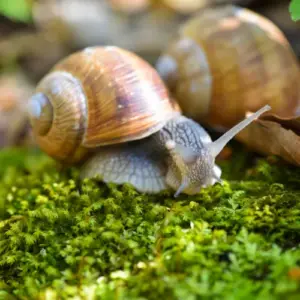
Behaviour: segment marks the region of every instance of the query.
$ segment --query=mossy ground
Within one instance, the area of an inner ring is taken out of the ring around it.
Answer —
[[[218,184],[204,190],[195,196],[182,195],[175,200],[170,192],[151,196],[137,193],[128,185],[120,186],[99,184],[92,180],[79,181],[77,169],[58,170],[54,162],[39,152],[11,149],[0,152],[0,299],[182,299],[186,300],[205,299],[300,299],[300,169],[286,165],[276,160],[257,159],[243,150],[237,149],[230,161],[221,163],[226,181],[223,186]]]

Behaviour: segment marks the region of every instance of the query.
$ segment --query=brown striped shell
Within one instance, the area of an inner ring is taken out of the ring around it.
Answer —
[[[91,149],[101,146],[136,140],[148,136],[162,128],[168,120],[180,113],[178,105],[170,99],[167,89],[154,68],[134,54],[116,47],[92,47],[73,54],[59,62],[38,84],[35,95],[31,98],[29,111],[32,125],[37,141],[43,151],[56,159],[66,162],[78,162]]]
[[[245,117],[247,111],[253,112],[264,105],[269,104],[272,108],[272,112],[283,117],[294,115],[298,113],[300,94],[300,77],[299,66],[295,55],[283,34],[275,25],[265,18],[249,10],[231,5],[203,9],[181,26],[177,37],[161,56],[158,61],[156,67],[159,73],[177,100],[185,115],[210,126],[217,128],[229,128]]]

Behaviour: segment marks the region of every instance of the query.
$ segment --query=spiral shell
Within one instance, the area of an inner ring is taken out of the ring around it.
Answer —
[[[299,83],[300,75],[298,63],[295,55],[283,34],[275,25],[265,18],[249,10],[231,5],[203,9],[196,15],[187,21],[180,29],[177,37],[169,46],[157,61],[156,68],[179,103],[185,115],[215,128],[229,128],[245,117],[246,113],[255,111],[264,105],[269,104],[272,108],[272,112],[281,116],[290,116],[299,113],[300,87]]]
[[[141,139],[159,130],[170,119],[180,113],[178,105],[170,99],[168,92],[164,84],[153,67],[134,54],[116,47],[92,47],[73,54],[59,62],[38,84],[35,95],[31,98],[29,112],[32,125],[37,141],[43,151],[58,160],[72,163],[81,161],[87,152],[101,146],[121,143]]]

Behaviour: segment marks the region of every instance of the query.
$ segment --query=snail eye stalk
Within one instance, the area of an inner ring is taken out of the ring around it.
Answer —
[[[215,157],[220,153],[230,140],[234,138],[237,134],[261,115],[265,112],[270,110],[272,108],[268,105],[266,105],[253,114],[242,121],[233,127],[224,134],[218,139],[207,146],[212,156]]]

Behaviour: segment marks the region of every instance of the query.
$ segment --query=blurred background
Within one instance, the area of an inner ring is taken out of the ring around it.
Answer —
[[[6,0],[0,0],[0,33],[1,37],[0,44],[0,66],[2,72],[8,69],[19,68],[33,81],[39,80],[55,62],[73,51],[89,46],[98,45],[116,45],[135,52],[153,64],[158,56],[175,34],[180,24],[203,7],[213,5],[221,5],[225,3],[232,3],[249,8],[269,18],[284,32],[299,58],[300,56],[300,24],[292,21],[289,12],[289,0],[153,0]]]
[[[114,45],[128,49],[138,54],[152,64],[154,64],[159,55],[176,34],[179,25],[199,10],[207,6],[230,3],[249,8],[265,16],[274,22],[285,34],[296,54],[300,59],[300,24],[292,21],[289,12],[289,0],[145,0],[14,0],[0,0],[0,111],[6,111],[5,116],[0,116],[0,145],[15,144],[17,140],[23,143],[28,127],[24,115],[23,103],[25,98],[30,94],[36,83],[58,60],[75,51],[88,46],[99,45]],[[11,129],[7,130],[8,123]]]

